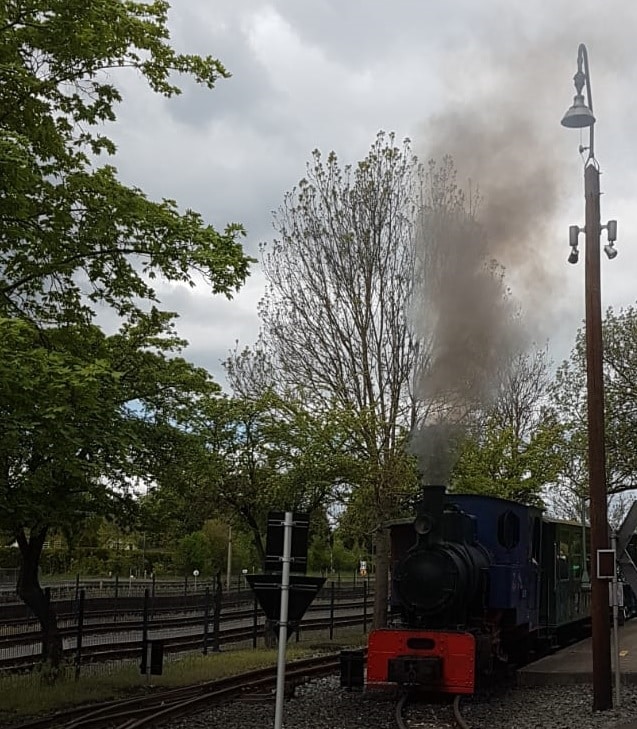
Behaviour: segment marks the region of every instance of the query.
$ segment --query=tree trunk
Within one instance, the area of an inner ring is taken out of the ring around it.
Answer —
[[[22,559],[19,571],[16,589],[18,595],[31,610],[40,622],[42,642],[42,660],[50,669],[49,676],[51,680],[55,680],[62,660],[63,652],[63,646],[57,623],[57,616],[39,582],[38,572],[42,550],[48,528],[44,527],[37,531],[33,530],[28,538],[23,529],[16,535]]]
[[[373,625],[374,629],[386,627],[387,622],[389,587],[389,581],[390,543],[388,529],[380,527],[376,533],[374,541],[375,545],[375,585]]]
[[[244,508],[239,510],[250,530],[254,547],[261,565],[261,569],[264,569],[265,561],[265,548],[258,522],[249,509]]]

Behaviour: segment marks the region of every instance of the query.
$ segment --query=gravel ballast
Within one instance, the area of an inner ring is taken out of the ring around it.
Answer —
[[[461,712],[470,729],[609,729],[637,719],[637,686],[622,687],[622,705],[609,711],[592,712],[592,688],[587,685],[543,687],[501,687],[485,695],[461,700]],[[284,715],[284,729],[396,729],[395,698],[382,694],[341,690],[337,676],[311,682],[296,689],[295,697],[285,702]],[[274,726],[274,701],[241,701],[201,712],[167,724],[168,729],[261,729]],[[406,725],[415,729],[448,729],[454,725],[451,719],[451,706],[410,703],[406,710]]]

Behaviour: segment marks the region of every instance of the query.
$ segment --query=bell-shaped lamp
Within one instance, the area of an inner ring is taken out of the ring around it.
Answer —
[[[574,98],[573,104],[567,111],[561,121],[562,125],[569,128],[582,128],[592,126],[595,122],[595,118],[592,112],[586,104],[583,95],[577,94]]]

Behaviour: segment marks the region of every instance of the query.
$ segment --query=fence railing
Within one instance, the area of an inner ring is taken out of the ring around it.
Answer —
[[[218,651],[221,641],[244,640],[256,647],[258,636],[264,636],[265,624],[264,617],[249,588],[235,592],[213,591],[206,585],[202,592],[186,594],[160,594],[155,583],[155,595],[146,587],[143,596],[90,597],[86,587],[80,587],[76,600],[53,601],[66,662],[71,661],[77,677],[86,665],[145,656],[149,641],[162,641],[171,652],[197,651],[205,654],[209,651]],[[371,604],[373,596],[369,582],[360,580],[355,583],[329,581],[319,593],[298,629],[308,627],[311,620],[315,628],[321,623],[328,632],[331,640],[338,625],[347,622],[361,624],[365,633],[371,620]],[[0,607],[0,668],[3,672],[33,667],[41,651],[41,639],[38,620],[26,613],[24,606],[5,604]]]
[[[196,580],[192,577],[161,579],[153,577],[141,578],[116,576],[105,578],[84,578],[78,575],[75,580],[61,581],[41,581],[42,586],[48,589],[52,601],[78,600],[80,589],[84,589],[87,598],[106,598],[143,597],[146,588],[154,595],[172,595],[176,596],[203,595],[207,587],[214,592],[216,579],[212,578]],[[232,576],[229,586],[223,579],[223,589],[226,596],[233,595],[235,599],[239,600],[252,593],[243,574]],[[348,586],[354,589],[361,588],[364,583],[373,584],[373,578],[348,575],[343,577],[337,574],[327,576],[327,583],[334,582],[339,588]],[[0,583],[0,610],[6,604],[22,604],[15,590],[17,571],[12,580]]]

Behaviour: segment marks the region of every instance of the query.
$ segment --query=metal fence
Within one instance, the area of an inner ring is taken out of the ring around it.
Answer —
[[[141,578],[116,576],[105,578],[86,578],[78,574],[74,580],[58,581],[41,580],[41,585],[49,590],[52,601],[73,600],[77,601],[80,589],[84,589],[87,597],[94,598],[104,598],[143,597],[145,590],[149,589],[152,595],[167,595],[182,596],[203,595],[207,587],[214,591],[217,582],[215,577],[197,579],[192,576],[180,578]],[[4,570],[6,581],[4,581],[0,572],[0,608],[8,604],[22,604],[15,591],[17,579],[17,570]],[[244,574],[233,575],[228,586],[223,579],[225,595],[235,595],[237,600],[251,594]],[[327,577],[328,582],[334,582],[339,589],[349,587],[362,589],[362,585],[374,580],[367,577],[363,578],[355,574],[342,577],[338,573]]]
[[[76,586],[72,585],[73,598],[53,601],[64,648],[64,670],[74,676],[106,673],[142,661],[142,669],[149,644],[154,641],[166,644],[166,660],[190,653],[218,652],[222,642],[231,642],[238,647],[256,647],[258,640],[263,638],[265,619],[250,590],[241,585],[229,592],[199,585],[197,592],[161,590],[159,582],[154,582],[140,595],[119,594],[111,584],[106,588],[107,596],[99,596],[106,590],[104,585]],[[342,622],[358,623],[366,633],[371,616],[372,591],[368,580],[328,582],[317,596],[312,607],[314,621],[322,615],[325,637],[332,640]],[[39,623],[24,606],[15,603],[0,605],[0,670],[5,681],[8,671],[31,670],[42,649]],[[309,623],[302,621],[296,632],[296,641]]]
[[[18,573],[18,568],[0,568],[0,587],[6,586],[10,588],[15,586],[17,581]]]

